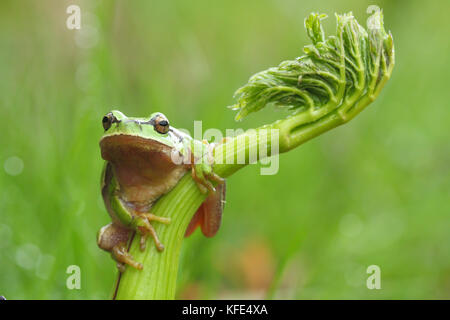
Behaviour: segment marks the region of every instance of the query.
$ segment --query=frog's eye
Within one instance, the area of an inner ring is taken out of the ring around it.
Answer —
[[[104,116],[102,120],[102,124],[104,128],[105,131],[107,131],[111,126],[114,123],[121,122],[110,112]]]
[[[154,128],[158,133],[162,134],[166,134],[169,130],[170,127],[169,122],[163,115],[159,115],[154,118],[154,123],[153,121]]]

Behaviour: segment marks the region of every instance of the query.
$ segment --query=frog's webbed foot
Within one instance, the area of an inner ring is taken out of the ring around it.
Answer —
[[[202,164],[195,164],[192,168],[191,174],[198,187],[203,194],[208,192],[215,193],[216,189],[211,181],[219,183],[223,183],[225,180],[213,172],[211,166],[206,165]]]
[[[195,155],[195,150],[191,157],[192,159],[192,170],[191,172],[193,180],[194,180],[202,193],[207,193],[208,191],[212,193],[216,192],[213,182],[220,184],[224,183],[226,181],[215,173],[213,171],[212,166],[214,162],[213,152],[214,144],[209,144],[204,140],[201,147],[201,156],[197,157]]]
[[[99,232],[97,238],[97,242],[99,247],[104,250],[110,252],[113,259],[117,262],[117,266],[120,272],[123,272],[125,269],[125,265],[127,264],[139,270],[143,268],[141,263],[136,262],[133,258],[127,251],[127,245],[131,232],[129,229],[120,226],[113,223],[110,223],[102,228]]]
[[[143,267],[141,263],[135,261],[131,255],[127,252],[127,249],[125,244],[120,244],[113,247],[111,253],[112,257],[117,261],[117,267],[121,273],[125,271],[125,264],[127,264],[141,271]]]
[[[164,245],[160,241],[155,229],[151,223],[151,221],[155,221],[160,222],[166,224],[170,224],[170,218],[161,217],[150,213],[143,213],[139,215],[137,222],[138,229],[141,235],[140,242],[140,247],[141,251],[145,251],[147,239],[151,235],[154,240],[155,244],[158,251],[164,251]]]

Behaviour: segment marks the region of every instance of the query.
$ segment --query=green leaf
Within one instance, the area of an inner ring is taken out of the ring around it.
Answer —
[[[237,103],[230,108],[237,111],[236,120],[241,120],[249,114],[260,110],[268,105],[272,105],[290,110],[292,114],[305,113],[314,113],[314,119],[320,118],[341,107],[340,115],[344,117],[363,96],[368,97],[371,101],[375,98],[390,75],[394,64],[394,48],[392,35],[385,32],[382,11],[376,11],[368,20],[367,32],[357,21],[351,12],[343,15],[336,15],[337,24],[336,35],[325,37],[321,21],[327,17],[323,14],[313,13],[306,18],[304,23],[307,34],[313,43],[304,47],[304,55],[294,60],[283,61],[280,65],[258,73],[251,77],[246,85],[236,91]]]

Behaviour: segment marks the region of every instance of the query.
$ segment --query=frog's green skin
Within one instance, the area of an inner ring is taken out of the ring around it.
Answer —
[[[134,260],[126,250],[131,236],[136,231],[141,237],[141,250],[145,249],[147,236],[153,237],[157,250],[161,251],[165,248],[160,242],[151,222],[170,223],[170,219],[156,216],[150,212],[156,200],[172,189],[190,169],[194,179],[202,192],[210,191],[210,194],[194,216],[186,232],[186,236],[193,232],[197,226],[201,226],[202,232],[207,236],[212,236],[219,230],[225,195],[225,182],[212,171],[212,145],[197,140],[169,125],[167,118],[162,113],[154,113],[148,118],[129,118],[119,111],[112,111],[103,118],[104,134],[100,141],[101,154],[105,161],[101,181],[101,191],[107,210],[113,222],[100,229],[97,238],[99,247],[109,252],[117,262],[119,270],[123,271],[126,264],[142,270],[142,265]],[[215,189],[213,182],[219,183]]]

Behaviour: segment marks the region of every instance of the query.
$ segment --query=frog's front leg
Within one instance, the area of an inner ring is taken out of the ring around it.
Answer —
[[[122,273],[125,269],[125,263],[139,270],[143,269],[142,268],[142,264],[135,261],[131,255],[127,251],[127,245],[132,231],[131,230],[116,224],[110,223],[99,230],[97,237],[97,243],[100,248],[106,251],[110,252],[113,259],[117,261],[117,267]]]
[[[141,237],[140,242],[140,247],[141,251],[144,251],[146,247],[146,243],[148,236],[152,237],[155,243],[155,245],[158,251],[164,251],[164,245],[160,241],[155,229],[151,223],[151,221],[155,221],[166,224],[170,224],[170,218],[168,218],[157,216],[151,213],[140,213],[135,219],[136,226],[139,232]]]
[[[212,182],[217,182],[215,183],[221,184],[225,182],[225,180],[215,173],[213,171],[212,166],[214,163],[214,159],[213,154],[214,144],[209,144],[205,139],[201,142],[197,140],[193,140],[191,143],[191,153],[192,177],[196,183],[202,193],[206,193],[209,191],[214,194],[216,191]]]

